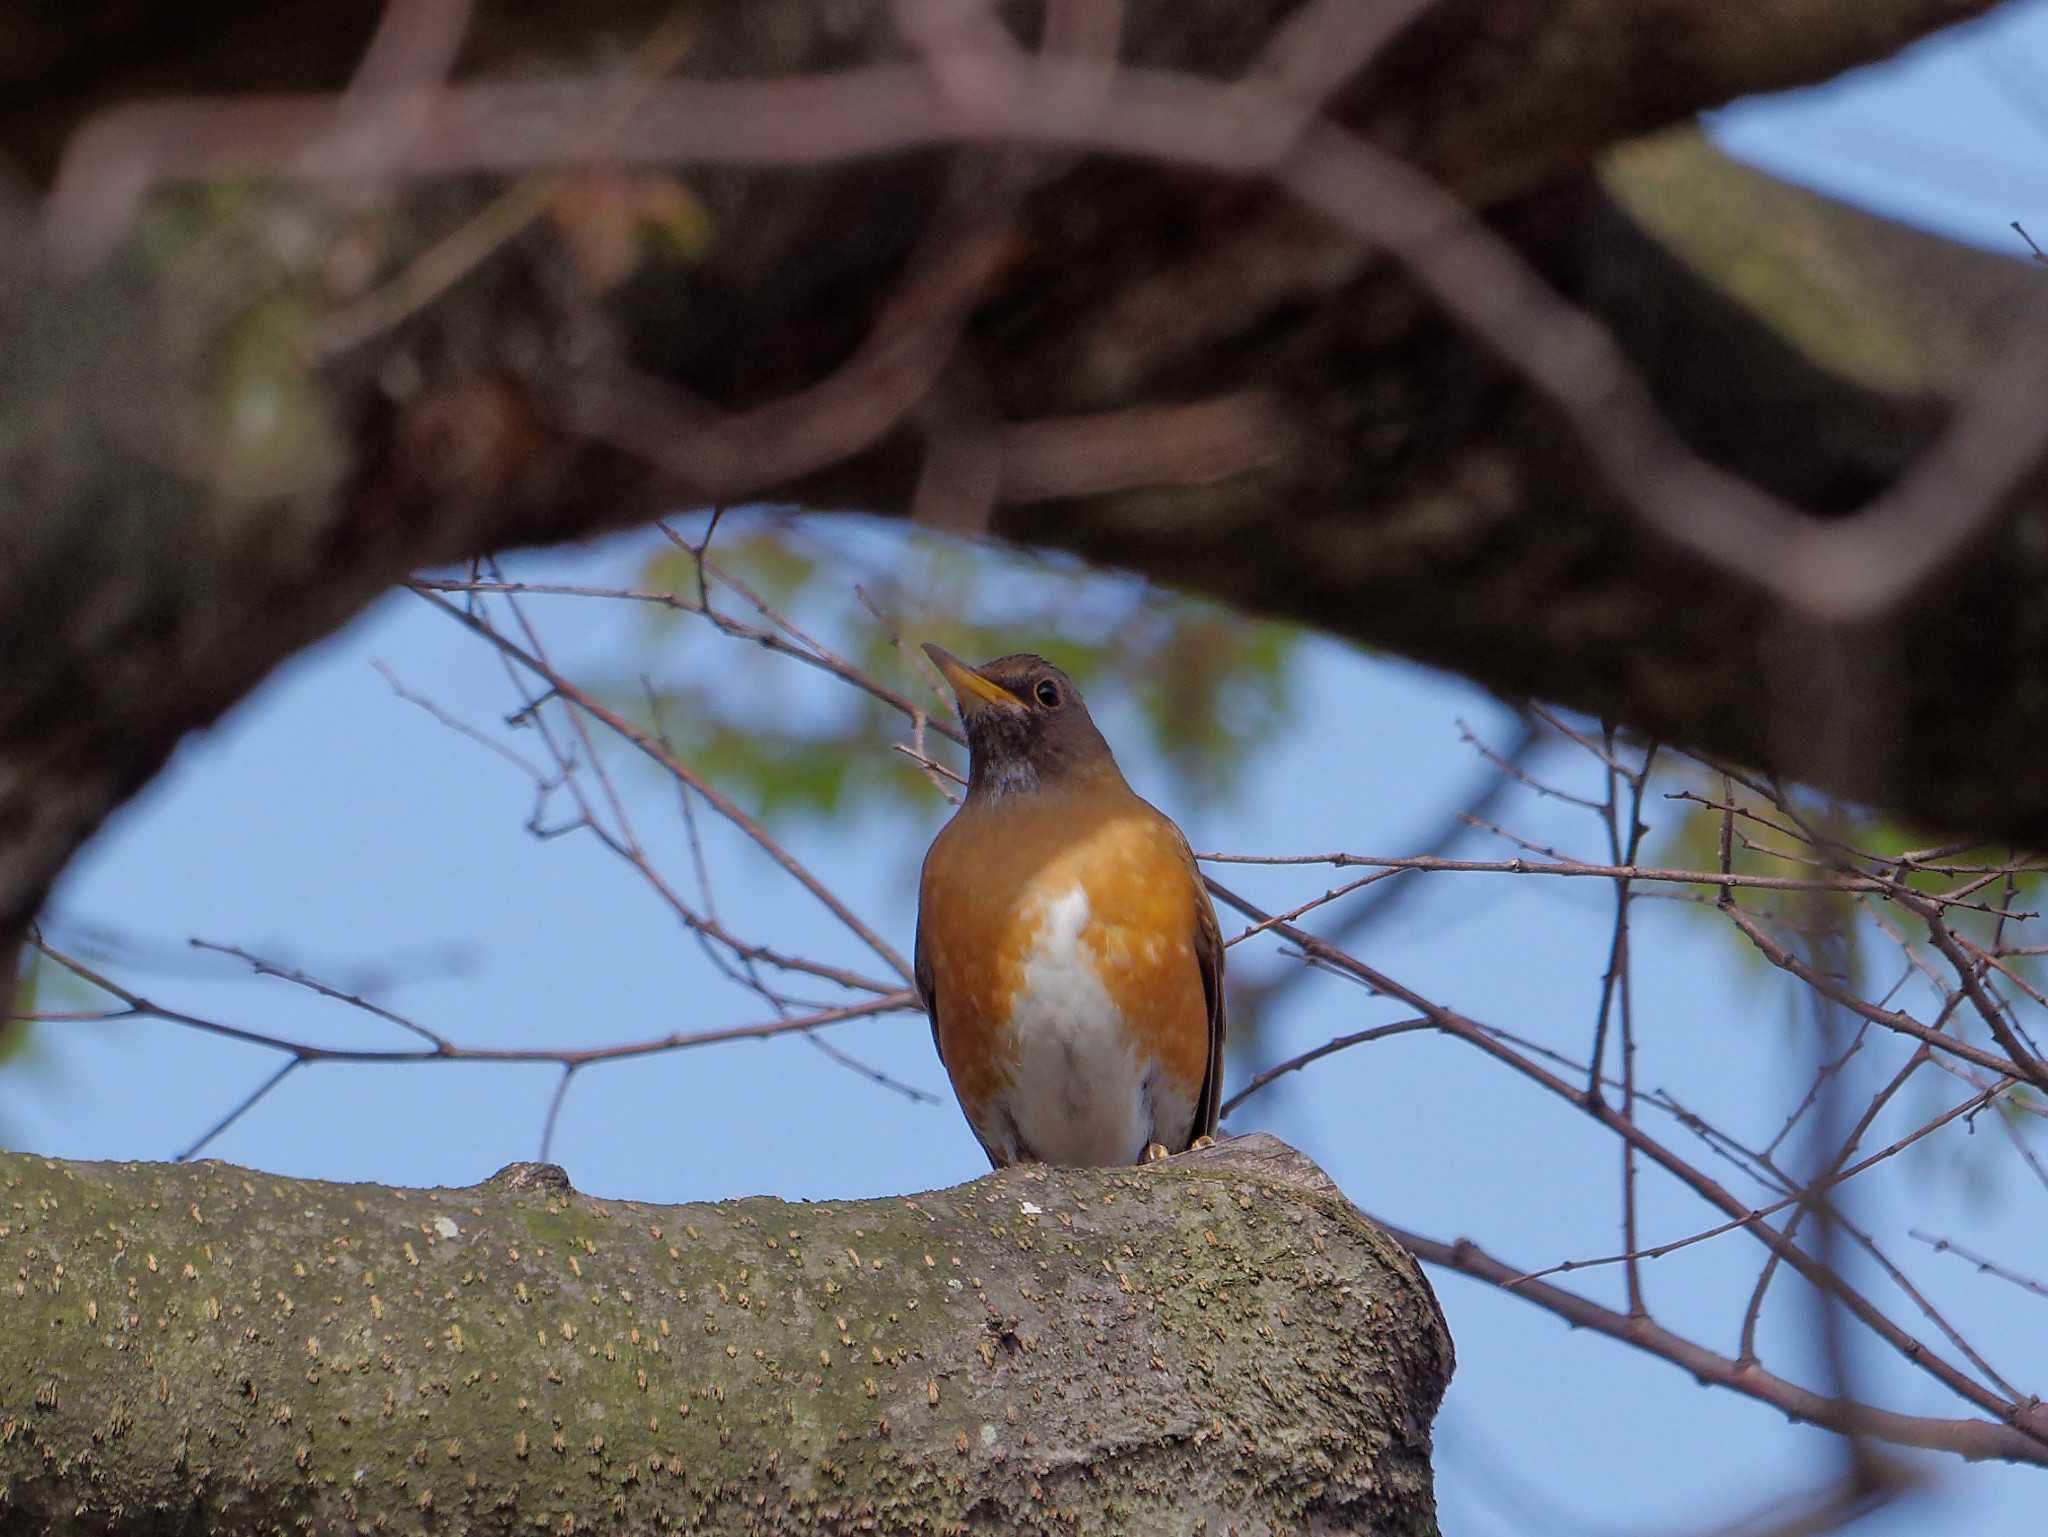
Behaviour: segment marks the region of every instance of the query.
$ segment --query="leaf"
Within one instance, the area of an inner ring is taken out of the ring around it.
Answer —
[[[648,253],[691,263],[702,259],[712,244],[712,221],[708,209],[692,191],[672,175],[594,171],[556,177],[549,196],[548,217],[570,254],[586,295],[599,296],[629,279]]]
[[[10,958],[7,974],[10,980],[10,1006],[7,1012],[9,1016],[32,1014],[38,1009],[39,978],[44,970],[39,952],[23,941],[16,956]],[[0,1020],[0,1067],[28,1052],[31,1023],[19,1018],[9,1017]]]

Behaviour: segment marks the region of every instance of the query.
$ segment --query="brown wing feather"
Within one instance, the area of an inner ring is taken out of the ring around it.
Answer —
[[[923,924],[920,917],[914,941],[913,974],[914,987],[931,1027],[935,1051],[950,1077],[951,1069],[946,1063],[940,1039],[938,1020],[938,1006],[933,975],[925,954]],[[968,1124],[990,1161],[992,1168],[1002,1168],[1002,1162],[969,1119]]]
[[[914,940],[913,979],[915,992],[932,1028],[934,1046],[944,1066],[943,1051],[939,1043],[938,1019],[933,976],[925,953],[923,924],[920,917]]]

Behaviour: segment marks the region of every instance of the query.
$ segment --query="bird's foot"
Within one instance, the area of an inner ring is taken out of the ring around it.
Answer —
[[[1191,1141],[1188,1151],[1197,1151],[1215,1146],[1217,1141],[1213,1136],[1205,1134],[1196,1137]]]
[[[1141,1156],[1141,1163],[1148,1164],[1165,1160],[1171,1156],[1169,1150],[1162,1144],[1156,1141],[1147,1144]]]

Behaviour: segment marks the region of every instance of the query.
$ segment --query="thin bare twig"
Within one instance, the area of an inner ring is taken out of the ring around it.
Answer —
[[[2048,1284],[2007,1268],[1947,1238],[1929,1234],[1917,1229],[1911,1229],[1909,1236],[1932,1247],[1936,1253],[1949,1252],[1971,1264],[1981,1273],[1992,1275],[2044,1298],[2048,1298]]]
[[[676,758],[645,732],[557,674],[546,663],[429,589],[413,588],[420,596],[489,642],[538,677],[575,706],[601,722],[696,791],[722,816],[739,828],[907,982],[910,969],[899,954],[733,801]]]

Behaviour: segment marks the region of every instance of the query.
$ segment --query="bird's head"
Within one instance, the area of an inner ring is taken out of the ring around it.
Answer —
[[[1022,653],[1001,657],[976,669],[938,645],[923,646],[953,690],[970,749],[969,799],[988,802],[1015,795],[1076,787],[1089,781],[1122,780],[1109,746],[1091,718],[1080,693],[1063,671],[1036,654]]]

